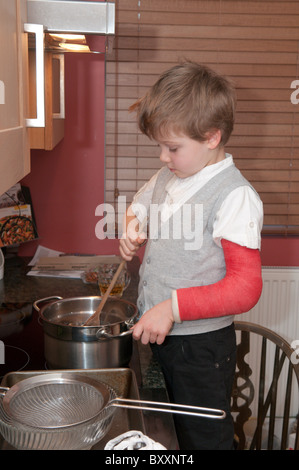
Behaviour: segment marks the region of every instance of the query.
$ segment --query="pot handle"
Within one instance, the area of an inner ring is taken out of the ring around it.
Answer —
[[[38,300],[33,303],[33,306],[38,313],[40,311],[40,307],[39,309],[38,304],[44,302],[49,301],[53,299],[60,300],[64,299],[63,298],[58,296],[52,296],[48,297],[41,299]]]
[[[123,332],[118,335],[112,335],[108,333],[105,329],[105,327],[100,328],[97,332],[96,335],[97,340],[102,340],[100,339],[106,338],[104,339],[118,338],[132,334],[133,330],[132,331],[132,327],[137,321],[136,317],[135,317],[126,321],[125,323],[128,328],[129,329]]]
[[[4,398],[5,394],[10,390],[8,387],[1,386],[0,389],[0,396]]]
[[[96,336],[97,340],[99,340],[99,341],[104,338],[107,339],[118,338],[132,334],[133,330],[131,329],[127,330],[123,332],[118,335],[113,335],[108,333],[105,329],[106,328],[101,328],[97,331]]]

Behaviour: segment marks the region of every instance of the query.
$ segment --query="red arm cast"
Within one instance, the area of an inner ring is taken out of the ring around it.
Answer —
[[[247,248],[223,239],[222,242],[226,266],[226,274],[223,279],[214,284],[203,286],[180,289],[177,290],[177,294],[179,313],[181,320],[193,320],[239,314],[249,311],[259,300],[262,290],[261,262],[259,250]]]

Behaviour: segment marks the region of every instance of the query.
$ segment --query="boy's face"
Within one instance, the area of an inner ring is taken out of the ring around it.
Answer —
[[[161,149],[160,160],[167,165],[170,171],[180,178],[186,178],[195,174],[207,166],[218,162],[224,159],[225,155],[223,147],[219,147],[217,142],[216,148],[212,138],[203,142],[199,142],[190,138],[182,134],[178,135],[170,133],[166,137],[160,136],[157,141]]]

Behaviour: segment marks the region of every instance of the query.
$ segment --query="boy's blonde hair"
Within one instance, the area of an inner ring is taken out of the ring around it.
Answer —
[[[144,97],[139,100],[130,107],[130,111],[136,111],[140,130],[151,139],[155,139],[170,132],[182,133],[197,141],[205,141],[216,129],[221,131],[221,140],[220,145],[225,145],[229,138],[233,129],[235,110],[235,89],[231,82],[209,68],[192,62],[186,62],[175,66],[163,73],[156,83],[149,90]]]

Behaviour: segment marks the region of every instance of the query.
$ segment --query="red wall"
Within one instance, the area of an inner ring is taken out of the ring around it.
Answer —
[[[71,53],[65,55],[66,91],[66,103],[65,138],[53,151],[45,151],[33,150],[31,154],[31,173],[21,182],[30,188],[39,236],[39,243],[49,248],[69,253],[98,253],[106,250],[107,242],[99,241],[95,235],[95,207],[104,202],[104,165],[105,117],[104,103],[105,89],[105,70],[104,55],[94,54],[75,54]],[[20,248],[20,254],[33,254],[38,243],[32,242]]]
[[[32,151],[32,172],[21,182],[30,187],[40,240],[36,242],[31,242],[20,247],[20,255],[33,255],[38,243],[49,248],[69,253],[86,253],[103,254],[118,253],[118,242],[113,240],[98,240],[95,235],[95,226],[100,217],[95,217],[95,208],[104,201],[104,179],[105,111],[104,107],[105,99],[105,71],[104,56],[96,54],[70,54],[65,55],[66,85],[66,116],[64,140],[52,151]],[[262,261],[264,266],[299,266],[299,238],[264,238],[262,244]]]
[[[261,252],[262,262],[263,266],[299,266],[299,238],[285,238],[267,237],[262,239],[262,248]]]

